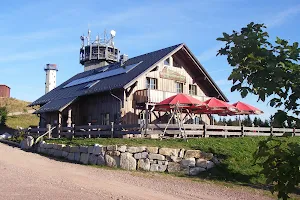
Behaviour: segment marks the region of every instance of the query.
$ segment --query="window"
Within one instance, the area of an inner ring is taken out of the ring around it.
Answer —
[[[169,67],[170,63],[170,59],[168,58],[164,61],[164,65],[168,65]]]
[[[197,89],[196,85],[194,85],[190,84],[189,87],[189,94],[192,95],[197,95]]]
[[[183,83],[176,82],[176,92],[179,93],[183,93]]]
[[[102,123],[100,124],[105,125],[110,125],[109,113],[104,113],[106,114],[101,114],[101,121]]]
[[[157,89],[157,79],[153,78],[148,78],[147,76],[146,81],[146,88],[149,89]]]

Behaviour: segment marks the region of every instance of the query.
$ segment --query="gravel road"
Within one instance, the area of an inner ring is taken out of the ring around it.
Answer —
[[[58,161],[35,154],[29,153],[0,143],[0,199],[6,200],[17,199],[44,199],[62,199],[66,200],[85,199],[89,199],[142,200],[157,200],[161,199],[172,200],[180,200],[184,199],[195,200],[203,199],[208,200],[225,200],[234,199],[245,200],[270,199],[261,195],[261,191],[238,188],[228,188],[224,186],[212,184],[195,182],[187,179],[151,173],[133,172],[118,170],[111,170]]]

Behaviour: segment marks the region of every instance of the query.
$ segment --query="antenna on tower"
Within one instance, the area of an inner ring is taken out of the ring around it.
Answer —
[[[91,37],[91,31],[92,30],[88,29],[88,33],[86,37],[84,35],[80,37],[81,41],[81,46],[79,58],[80,58],[80,63],[85,66],[85,71],[93,69],[102,67],[112,63],[120,61],[119,60],[119,49],[115,47],[113,40],[114,39],[116,35],[116,31],[114,30],[110,30],[112,31],[108,32],[107,33],[105,29],[103,34],[100,39],[99,33],[98,36],[97,34],[94,41]]]
[[[89,28],[88,30],[87,43],[87,45],[90,45],[91,31]]]

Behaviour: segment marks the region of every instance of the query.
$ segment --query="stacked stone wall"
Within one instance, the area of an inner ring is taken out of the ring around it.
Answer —
[[[203,152],[199,150],[190,150],[171,148],[163,148],[139,146],[113,145],[104,146],[97,144],[93,146],[71,146],[60,144],[53,144],[42,142],[38,146],[37,151],[40,153],[60,158],[63,158],[72,162],[76,162],[84,164],[106,166],[125,169],[126,170],[138,170],[158,172],[163,172],[176,173],[180,172],[191,176],[197,175],[214,167],[219,164],[219,160],[211,153]]]

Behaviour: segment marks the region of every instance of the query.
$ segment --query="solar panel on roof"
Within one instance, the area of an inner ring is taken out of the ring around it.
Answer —
[[[94,75],[88,76],[83,78],[77,79],[71,82],[64,86],[64,88],[71,87],[77,85],[84,84],[82,83],[87,83],[93,81],[99,80],[110,77],[121,74],[126,73],[127,73],[133,69],[134,68],[141,63],[143,62],[141,60],[141,62],[133,64],[128,66],[122,67],[112,70],[101,72]]]

